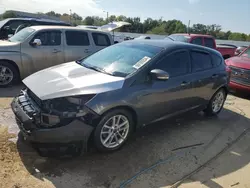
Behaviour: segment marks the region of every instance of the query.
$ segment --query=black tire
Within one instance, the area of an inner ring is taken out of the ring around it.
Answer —
[[[10,63],[5,61],[0,61],[0,67],[2,66],[8,68],[8,70],[10,70],[12,72],[13,76],[12,80],[6,84],[2,84],[0,81],[0,87],[8,87],[8,86],[16,84],[20,79],[19,73],[17,69]]]
[[[124,145],[131,134],[133,130],[134,126],[134,121],[132,116],[131,113],[126,110],[122,109],[115,109],[117,110],[113,110],[103,115],[95,130],[94,131],[93,137],[95,146],[100,152],[105,152],[114,151],[119,149]],[[104,146],[101,140],[101,132],[103,127],[108,120],[114,116],[119,116],[117,115],[121,115],[125,117],[126,117],[129,123],[129,129],[126,137],[123,142],[119,145],[115,147],[111,148]]]
[[[213,96],[210,100],[208,105],[206,109],[205,108],[204,113],[208,116],[214,116],[220,113],[223,108],[226,98],[227,94],[224,88],[222,88],[218,90]],[[222,105],[218,111],[214,111],[213,108],[213,103],[216,97],[220,92],[222,93],[224,97]]]

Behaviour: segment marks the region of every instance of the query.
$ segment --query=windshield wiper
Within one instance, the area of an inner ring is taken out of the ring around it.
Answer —
[[[104,73],[110,75],[114,76],[113,75],[113,74],[104,70],[105,69],[100,68],[96,66],[89,66],[83,63],[81,64],[87,68],[94,70],[98,72]]]

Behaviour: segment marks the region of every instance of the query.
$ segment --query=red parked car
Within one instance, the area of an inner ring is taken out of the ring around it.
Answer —
[[[169,39],[176,41],[186,42],[190,43],[204,46],[218,50],[222,55],[224,58],[225,59],[232,57],[235,55],[236,48],[237,48],[236,46],[228,45],[216,45],[216,42],[213,36],[209,35],[193,34],[182,33],[180,34],[173,34],[167,37]]]
[[[230,86],[232,89],[237,90],[247,91],[250,92],[250,47],[249,47],[243,51],[240,55],[225,60],[225,62],[229,67],[231,69],[231,73]]]

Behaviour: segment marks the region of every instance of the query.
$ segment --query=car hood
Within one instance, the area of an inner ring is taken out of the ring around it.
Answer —
[[[69,62],[71,63],[66,63],[56,66],[48,68],[33,74],[23,80],[23,83],[34,93],[42,100],[44,100],[69,96],[89,94],[95,94],[105,92],[122,88],[124,81],[124,77],[117,77],[98,72],[84,67],[74,62]]]
[[[16,42],[10,42],[6,40],[7,41],[3,40],[0,40],[0,52],[15,52],[20,51],[20,43]]]
[[[250,58],[238,56],[234,57],[233,57],[226,60],[226,64],[230,66],[230,65],[233,66],[246,69],[250,69]]]

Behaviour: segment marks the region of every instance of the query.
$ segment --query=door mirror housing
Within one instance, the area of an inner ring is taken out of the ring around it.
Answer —
[[[9,33],[8,38],[10,38],[14,35],[12,34],[10,34]]]
[[[162,80],[168,80],[170,76],[169,75],[167,72],[160,69],[154,69],[150,71],[150,73],[153,79]]]
[[[40,39],[34,39],[34,41],[30,44],[33,46],[41,46],[42,44]]]

